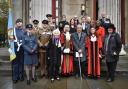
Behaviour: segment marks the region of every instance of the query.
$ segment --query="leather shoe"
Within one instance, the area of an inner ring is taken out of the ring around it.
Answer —
[[[13,82],[15,85],[18,81],[19,80],[13,80]]]
[[[59,81],[60,79],[60,77],[58,77],[55,79]]]
[[[34,82],[37,82],[37,79],[36,78],[32,78],[33,83]]]
[[[106,82],[110,82],[114,81],[110,78],[106,80],[108,81]]]
[[[29,79],[28,81],[27,79],[27,85],[30,85],[31,84]]]
[[[54,81],[54,78],[51,78],[51,83],[55,82]]]
[[[20,77],[20,81],[24,81],[24,80],[23,76],[21,79]]]

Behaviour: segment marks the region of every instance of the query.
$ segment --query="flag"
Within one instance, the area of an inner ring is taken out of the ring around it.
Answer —
[[[14,46],[14,35],[13,28],[14,30],[13,23],[12,11],[11,6],[11,0],[9,0],[9,7],[8,20],[8,35],[9,49],[8,50],[10,54],[10,61],[13,61],[16,57]]]

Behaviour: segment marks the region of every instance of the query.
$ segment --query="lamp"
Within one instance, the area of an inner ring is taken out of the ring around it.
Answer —
[[[84,15],[85,13],[85,4],[81,4],[81,15]]]

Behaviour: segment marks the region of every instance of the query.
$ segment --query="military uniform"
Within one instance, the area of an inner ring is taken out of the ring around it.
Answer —
[[[36,77],[35,73],[36,75],[36,71],[35,67],[38,63],[38,57],[37,52],[38,44],[37,40],[38,41],[36,36],[32,35],[31,30],[32,32],[33,27],[32,24],[27,24],[26,27],[26,33],[24,34],[23,41],[24,55],[24,63],[26,71],[27,81],[27,85],[30,85],[30,74],[32,78],[32,81],[36,82],[37,81]],[[30,71],[31,69],[31,73]]]
[[[40,29],[38,33],[39,33],[38,36],[39,52],[39,56],[41,69],[41,76],[44,76],[46,72],[46,65],[47,67],[46,63],[48,62],[46,62],[48,58],[48,53],[47,52],[49,41],[51,38],[51,32],[49,28],[43,28],[41,29]]]
[[[40,28],[39,29],[38,23],[39,25],[39,21],[37,20],[33,20],[33,33],[32,34],[36,36],[38,36],[38,32]]]
[[[36,36],[37,37],[38,37],[39,31],[41,28],[37,27],[33,27],[33,31],[32,34]]]
[[[23,80],[24,67],[23,63],[24,61],[23,57],[23,53],[22,40],[24,32],[22,27],[15,27],[14,34],[14,38],[15,38],[14,42],[14,46],[16,55],[16,60],[15,58],[12,62],[12,78],[14,83],[15,83],[19,80]],[[23,21],[21,20],[23,19],[17,19],[16,22],[16,24]],[[19,45],[20,44],[22,45]]]

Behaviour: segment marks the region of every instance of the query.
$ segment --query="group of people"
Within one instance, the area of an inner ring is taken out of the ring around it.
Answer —
[[[42,23],[42,27],[38,27],[39,21],[37,20],[33,20],[33,22],[29,24],[28,23],[24,29],[22,19],[17,19],[16,21],[16,25],[14,31],[14,39],[10,39],[14,41],[15,47],[16,59],[12,61],[12,74],[13,82],[17,84],[18,80],[23,81],[24,79],[24,67],[26,73],[27,79],[27,83],[28,85],[32,84],[30,80],[37,82],[37,74],[36,70],[37,66],[39,66],[40,72],[40,77],[43,78],[44,76],[48,76],[52,83],[55,79],[60,80],[60,75],[67,76],[75,75],[77,77],[81,77],[100,78],[101,74],[101,59],[103,58],[103,54],[106,61],[107,70],[108,72],[107,81],[110,82],[114,80],[114,76],[116,68],[117,62],[119,59],[119,53],[121,49],[121,40],[119,35],[116,31],[114,24],[112,24],[109,18],[106,18],[103,14],[102,17],[98,21],[94,21],[88,16],[83,16],[81,19],[81,23],[77,17],[72,18],[69,23],[68,22],[65,15],[62,16],[62,20],[59,23],[57,27],[55,20],[56,19],[53,19],[51,14],[46,14],[47,20],[43,20]]]

